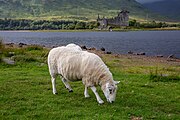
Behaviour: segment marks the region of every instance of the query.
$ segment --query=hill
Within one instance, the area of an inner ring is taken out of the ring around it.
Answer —
[[[153,19],[156,18],[160,19],[160,17],[151,13],[144,7],[139,3],[134,0],[114,0],[113,2],[110,0],[81,0],[12,0],[0,0],[0,18],[33,18],[37,17],[39,18],[48,19],[53,17],[60,18],[65,18],[70,19],[70,18],[91,19],[95,19],[97,18],[97,14],[99,14],[103,16],[110,17],[117,15],[117,12],[121,9],[126,9],[130,11],[130,16],[132,17],[141,18],[145,18],[148,13]]]
[[[161,1],[148,3],[143,4],[143,5],[153,11],[168,17],[171,19],[176,19],[174,20],[180,21],[180,0],[163,0],[165,1]]]

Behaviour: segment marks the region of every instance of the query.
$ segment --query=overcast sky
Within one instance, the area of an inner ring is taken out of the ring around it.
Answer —
[[[164,1],[162,0],[135,0],[141,3],[145,3],[158,1]]]

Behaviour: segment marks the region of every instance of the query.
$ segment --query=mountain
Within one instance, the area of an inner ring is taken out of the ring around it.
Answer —
[[[160,19],[161,17],[150,12],[144,7],[139,3],[134,0],[83,0],[0,0],[0,18],[40,18],[47,19],[52,17],[65,18],[69,19],[75,17],[73,18],[91,19],[95,19],[97,18],[97,14],[108,17],[116,16],[118,11],[121,9],[126,9],[130,12],[130,16],[138,18],[142,18],[145,19],[147,14],[153,19],[157,18]]]
[[[136,0],[137,2],[142,3],[150,3],[160,1],[164,1],[162,0]]]
[[[143,5],[154,12],[156,12],[165,16],[169,17],[171,19],[176,19],[174,20],[180,21],[180,0],[162,0],[164,1],[160,1],[148,3],[144,3]]]

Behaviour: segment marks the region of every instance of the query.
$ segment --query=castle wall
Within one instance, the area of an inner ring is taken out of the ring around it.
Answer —
[[[129,17],[127,13],[130,13],[127,11],[122,11],[118,14],[119,15],[115,17],[110,19],[105,19],[107,18],[100,19],[98,14],[98,19],[97,20],[100,24],[101,29],[102,28],[105,28],[109,25],[117,26],[121,27],[119,26],[129,26]]]

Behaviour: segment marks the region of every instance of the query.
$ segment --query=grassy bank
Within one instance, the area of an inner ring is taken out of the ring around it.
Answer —
[[[179,27],[167,27],[163,28],[113,28],[111,32],[121,32],[136,31],[179,31],[180,29]],[[9,30],[12,31],[23,31],[27,32],[25,31],[38,32],[109,32],[109,30],[107,29],[100,30],[97,28],[93,28],[95,29],[80,29],[68,30],[62,29],[64,30],[60,29],[62,30]]]
[[[85,119],[90,120],[94,119],[96,120],[107,119],[124,120],[133,119],[131,120],[140,119],[147,119],[170,120],[180,119],[180,86],[179,82],[180,64],[177,60],[168,61],[163,58],[154,58],[138,56],[122,55],[111,55],[105,54],[99,51],[91,51],[99,55],[112,71],[114,79],[122,81],[118,86],[117,97],[115,103],[111,104],[106,102],[102,105],[98,104],[93,93],[89,90],[91,98],[86,99],[83,94],[84,88],[81,82],[71,83],[74,92],[69,94],[58,77],[57,84],[58,95],[53,95],[50,78],[48,71],[48,67],[46,62],[49,49],[38,46],[27,46],[25,47],[7,47],[3,51],[3,57],[10,57],[15,60],[15,65],[9,65],[2,62],[0,64],[0,119],[4,120],[8,119],[36,119],[40,120],[51,119]],[[99,89],[100,96],[105,101],[102,91]],[[174,75],[174,78],[169,77]],[[166,81],[162,80],[166,79]]]

